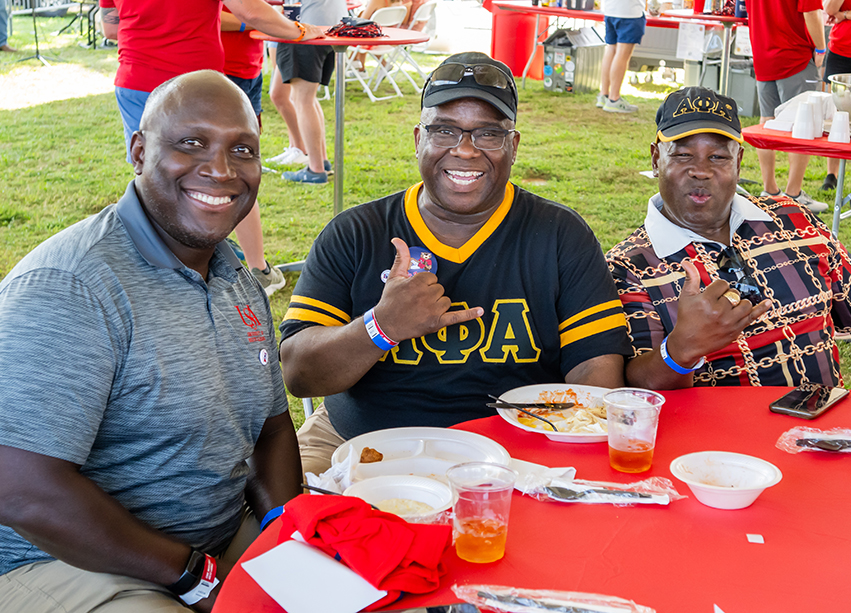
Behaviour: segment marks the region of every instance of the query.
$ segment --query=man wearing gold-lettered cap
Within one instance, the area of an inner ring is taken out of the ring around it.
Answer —
[[[629,384],[658,389],[708,385],[765,385],[792,386],[809,381],[835,385],[841,382],[834,333],[851,329],[851,262],[844,247],[831,235],[827,227],[805,207],[787,198],[754,198],[737,194],[737,183],[743,155],[741,129],[735,101],[705,88],[689,87],[670,94],[658,109],[656,140],[651,146],[652,167],[659,180],[659,192],[650,199],[644,224],[606,254],[627,316],[634,355],[628,361],[626,375]]]

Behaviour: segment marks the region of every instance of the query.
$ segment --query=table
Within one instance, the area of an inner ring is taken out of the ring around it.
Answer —
[[[329,36],[296,43],[294,41],[272,37],[255,30],[250,33],[253,38],[281,43],[331,46],[336,54],[335,101],[335,139],[334,166],[336,175],[334,183],[334,216],[343,210],[344,158],[344,105],[345,83],[345,55],[349,45],[364,47],[383,46],[397,46],[422,43],[428,40],[428,35],[408,29],[383,27],[382,31],[385,36],[373,39],[363,38]]]
[[[730,31],[733,25],[747,25],[747,19],[732,17],[679,12],[665,14],[658,18],[647,16],[646,25],[653,27],[678,28],[680,23],[686,20],[696,20],[708,25],[716,25],[720,22],[724,27],[720,93],[726,94],[728,88],[732,39]],[[605,17],[600,11],[588,11],[555,7],[530,6],[527,0],[499,0],[492,3],[496,8],[536,16],[536,21],[533,47],[527,63],[522,74],[522,84],[524,88],[527,74],[532,64],[538,45],[543,44],[538,41],[540,16],[549,16],[603,22]]]
[[[743,137],[746,142],[758,148],[774,150],[809,155],[815,155],[840,159],[840,167],[838,175],[831,232],[837,239],[840,220],[851,216],[851,211],[841,213],[842,208],[851,201],[851,194],[844,196],[844,183],[846,164],[846,160],[851,158],[851,144],[829,142],[825,136],[810,140],[792,138],[791,133],[767,129],[762,124],[744,128],[742,132]]]
[[[779,435],[795,426],[830,427],[851,425],[851,399],[844,400],[813,422],[770,413],[767,406],[790,388],[725,388],[668,390],[661,414],[656,453],[652,470],[639,476],[618,473],[608,467],[607,444],[555,444],[539,434],[524,432],[495,417],[467,422],[455,428],[481,433],[504,445],[512,457],[553,466],[576,466],[578,478],[624,482],[651,476],[670,478],[680,493],[690,496],[667,506],[650,505],[623,507],[542,502],[514,493],[505,558],[493,564],[477,565],[459,560],[452,549],[444,558],[448,571],[437,591],[422,596],[407,596],[393,605],[394,610],[458,602],[450,590],[452,584],[486,584],[592,592],[629,598],[660,613],[711,613],[716,603],[725,613],[847,611],[851,598],[847,561],[851,545],[851,486],[851,455],[822,453],[789,454],[774,447]],[[668,466],[679,455],[702,450],[721,450],[753,454],[775,464],[784,474],[780,483],[764,492],[752,507],[731,512],[700,505],[685,485],[672,477]],[[237,565],[223,585],[214,613],[277,613],[281,611]],[[242,560],[250,559],[272,547],[277,536],[272,526],[249,548]],[[748,543],[748,534],[762,535],[765,544]]]

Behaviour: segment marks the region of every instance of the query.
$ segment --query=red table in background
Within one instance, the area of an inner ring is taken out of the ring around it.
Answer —
[[[832,233],[834,237],[838,237],[840,219],[845,219],[851,212],[841,213],[842,207],[851,200],[851,195],[844,196],[844,184],[846,160],[851,158],[851,144],[830,142],[824,136],[811,140],[792,138],[791,133],[767,129],[762,125],[755,125],[743,129],[742,134],[745,141],[758,148],[809,155],[813,155],[840,159],[840,168],[838,173],[832,227]]]
[[[378,38],[362,38],[327,36],[322,38],[296,42],[289,40],[272,37],[255,30],[251,32],[252,38],[290,44],[309,45],[324,45],[331,46],[336,54],[335,101],[335,138],[334,165],[336,176],[334,182],[334,215],[339,214],[343,208],[344,164],[344,103],[345,81],[345,56],[348,46],[372,47],[377,46],[396,46],[416,44],[426,42],[429,37],[421,32],[400,28],[382,27],[383,36]]]
[[[851,455],[808,452],[791,455],[774,447],[781,434],[795,426],[851,427],[851,400],[847,399],[812,422],[768,412],[769,402],[782,396],[789,388],[699,388],[668,392],[662,409],[653,468],[642,475],[625,475],[609,468],[606,443],[582,444],[555,443],[538,434],[521,431],[498,417],[465,422],[456,428],[480,433],[502,444],[513,457],[552,466],[576,466],[578,478],[623,482],[654,476],[671,479],[680,493],[690,496],[667,506],[645,505],[626,507],[541,502],[514,492],[505,558],[495,563],[482,565],[463,562],[451,551],[445,556],[448,572],[437,591],[421,596],[408,596],[393,605],[394,610],[458,602],[450,588],[454,584],[488,584],[588,592],[620,596],[665,613],[711,613],[715,603],[726,613],[789,612],[803,613],[851,611],[851,585],[848,562],[851,545]],[[749,509],[727,511],[700,505],[685,485],[672,477],[668,466],[677,456],[701,450],[722,450],[754,455],[773,463],[783,472],[781,483],[765,491]],[[214,613],[278,613],[282,611],[237,565],[223,585]],[[251,546],[242,559],[252,559],[275,545],[277,533],[273,525]],[[748,534],[762,535],[765,544],[748,543]]]

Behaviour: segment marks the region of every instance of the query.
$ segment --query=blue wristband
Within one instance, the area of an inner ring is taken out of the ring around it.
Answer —
[[[261,533],[267,526],[267,525],[280,516],[284,513],[284,507],[280,506],[272,509],[266,514],[260,523]]]
[[[814,52],[819,55],[822,55],[826,53],[827,49],[814,49]]]
[[[669,355],[667,349],[667,343],[668,337],[666,336],[661,345],[660,352],[664,362],[673,370],[679,374],[689,374],[701,368],[705,362],[705,357],[701,357],[698,363],[692,368],[685,368],[676,363]]]
[[[383,332],[374,316],[374,308],[367,311],[364,315],[364,322],[368,333],[371,339],[376,346],[385,351],[389,351],[398,345],[398,342],[392,340]]]
[[[246,28],[246,24],[243,22],[241,22],[239,32],[244,32]]]

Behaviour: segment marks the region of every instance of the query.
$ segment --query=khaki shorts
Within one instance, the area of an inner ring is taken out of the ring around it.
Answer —
[[[142,580],[118,575],[85,571],[57,560],[27,564],[0,576],[0,613],[91,613],[187,613],[188,609],[165,587]],[[259,523],[250,511],[246,511],[242,524],[225,552],[217,557],[232,567],[259,533]]]
[[[308,417],[297,433],[300,454],[304,473],[310,472],[318,475],[331,468],[331,457],[336,449],[345,442],[344,438],[338,434],[331,423],[324,402],[317,407],[312,415]]]

